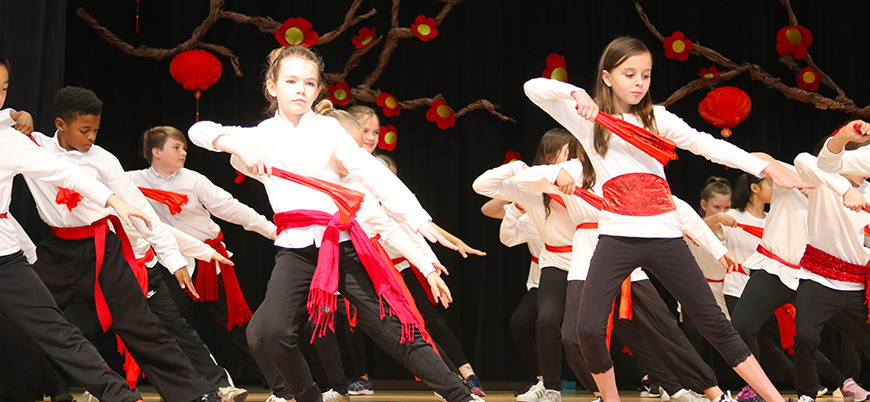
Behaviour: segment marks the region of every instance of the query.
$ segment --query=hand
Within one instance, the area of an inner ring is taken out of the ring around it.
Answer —
[[[593,122],[595,121],[599,112],[599,108],[598,106],[585,90],[580,89],[571,93],[571,95],[577,103],[576,109],[579,116]]]
[[[20,132],[26,135],[31,135],[34,130],[34,125],[32,117],[29,112],[23,111],[19,111],[10,114],[11,118],[15,121],[15,129]]]
[[[417,233],[421,234],[423,236],[432,243],[439,243],[443,246],[451,250],[458,251],[458,246],[452,243],[445,238],[433,225],[431,221],[427,221],[417,229]]]
[[[732,216],[728,214],[723,212],[718,212],[714,216],[721,225],[731,227],[737,227],[737,223],[736,219]]]
[[[861,120],[854,120],[845,125],[843,128],[838,131],[836,135],[841,135],[841,134],[851,141],[862,143],[865,142],[870,141],[870,124]]]
[[[275,241],[277,238],[278,232],[276,229],[270,236],[270,240]]]
[[[453,300],[449,288],[437,272],[433,272],[425,276],[430,287],[433,296],[436,302],[440,302],[444,306],[445,310]]]
[[[449,273],[446,267],[439,262],[436,262],[432,263],[433,266],[439,274],[449,275]]]
[[[106,206],[114,209],[119,217],[129,226],[133,226],[130,217],[136,217],[143,221],[146,227],[150,230],[152,230],[152,223],[149,217],[138,209],[126,203],[119,197],[113,194],[107,199]]]
[[[225,257],[219,253],[215,251],[212,255],[211,258],[213,261],[217,261],[219,264],[223,264],[231,266],[234,266],[234,263],[229,259]]]
[[[576,186],[574,178],[563,168],[561,168],[557,176],[555,184],[559,189],[562,193],[569,195],[573,195]]]
[[[463,258],[467,258],[468,254],[472,254],[480,256],[486,256],[486,252],[481,251],[473,248],[469,246],[465,243],[461,241],[456,243],[458,248],[457,250]]]
[[[250,173],[254,175],[264,175],[271,176],[272,167],[266,161],[265,156],[257,150],[246,143],[234,137],[227,135],[222,135],[215,139],[213,143],[214,148],[219,150],[237,155],[248,171]]]
[[[174,275],[178,281],[180,288],[183,290],[187,289],[196,299],[200,298],[198,294],[195,289],[194,285],[191,278],[188,273],[186,267],[183,267],[175,271]]]
[[[844,207],[855,212],[860,212],[866,203],[863,195],[859,192],[854,187],[850,187],[843,195],[843,203]]]
[[[775,184],[783,188],[789,189],[793,188],[806,189],[811,189],[815,187],[810,184],[803,182],[795,173],[779,164],[770,164],[761,172],[767,177],[771,179]]]
[[[724,256],[719,259],[720,264],[726,269],[726,273],[730,273],[736,270],[739,265],[737,261],[729,251]]]

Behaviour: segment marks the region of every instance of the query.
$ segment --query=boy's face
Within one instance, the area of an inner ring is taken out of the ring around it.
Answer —
[[[9,74],[7,68],[4,66],[0,66],[0,107],[1,109],[6,99],[9,80]]]
[[[97,136],[100,124],[101,115],[84,114],[86,115],[80,115],[68,122],[60,118],[55,121],[58,132],[58,140],[61,146],[68,151],[75,150],[84,153],[88,152],[93,145]]]
[[[152,148],[152,165],[158,163],[170,169],[174,172],[183,168],[187,154],[186,149],[186,144],[174,138],[167,138],[162,149]]]

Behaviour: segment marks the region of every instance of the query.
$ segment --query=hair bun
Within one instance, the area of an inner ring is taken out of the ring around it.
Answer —
[[[727,187],[731,187],[731,184],[728,179],[721,177],[714,176],[710,176],[706,181],[705,185],[716,184],[723,184],[729,186]]]
[[[332,112],[336,110],[332,102],[327,99],[324,99],[317,104],[314,109],[315,113],[322,115],[328,115]]]

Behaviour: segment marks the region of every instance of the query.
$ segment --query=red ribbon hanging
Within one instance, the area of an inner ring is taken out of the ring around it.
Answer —
[[[168,206],[171,215],[179,214],[182,210],[182,207],[188,203],[189,199],[188,195],[169,191],[142,187],[138,187],[140,190],[146,197]]]
[[[596,122],[609,130],[630,144],[651,156],[664,166],[668,161],[678,159],[675,151],[676,145],[673,141],[652,133],[645,129],[602,112],[599,112]]]

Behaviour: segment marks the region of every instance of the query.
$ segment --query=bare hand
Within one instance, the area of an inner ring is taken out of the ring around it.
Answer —
[[[107,199],[106,206],[113,208],[118,216],[129,226],[133,226],[130,217],[136,217],[143,221],[146,227],[150,230],[152,230],[152,223],[149,217],[144,213],[138,209],[126,203],[119,197],[113,194]]]
[[[26,135],[31,135],[34,130],[34,125],[32,116],[28,112],[24,111],[19,111],[10,114],[11,118],[15,121],[15,129],[20,132]]]
[[[461,241],[456,243],[458,248],[457,250],[463,258],[467,258],[468,254],[472,254],[480,256],[486,256],[486,252],[481,251],[473,248]]]
[[[275,241],[277,239],[278,231],[276,230],[271,234],[270,239],[270,240]]]
[[[195,289],[194,285],[191,278],[188,273],[186,268],[182,268],[177,270],[174,274],[178,281],[180,288],[183,290],[187,289],[196,299],[200,298],[198,294]]]
[[[726,273],[730,273],[736,270],[739,265],[737,261],[729,251],[724,256],[719,259],[720,264],[726,269]]]
[[[574,194],[575,186],[575,181],[573,177],[563,168],[561,168],[557,176],[555,184],[559,189],[562,193],[570,195]]]
[[[589,95],[586,91],[581,89],[582,90],[573,91],[571,95],[577,103],[576,109],[579,116],[587,120],[594,122],[596,119],[599,112],[599,107]]]
[[[737,227],[737,223],[736,219],[732,216],[728,214],[723,212],[718,212],[714,216],[718,221],[721,225],[731,227]]]
[[[216,149],[231,153],[237,155],[246,168],[248,172],[254,175],[264,175],[271,176],[271,165],[268,164],[264,155],[256,149],[246,143],[228,135],[222,135],[214,140],[213,145]]]
[[[446,267],[439,262],[435,262],[432,264],[436,271],[440,274],[449,275],[449,273]]]
[[[446,309],[453,300],[449,288],[437,272],[431,272],[426,278],[433,296],[436,301],[441,303],[444,307]]]
[[[789,189],[793,188],[806,189],[811,189],[815,186],[804,182],[795,173],[779,164],[771,164],[761,171],[777,185],[783,188]]]
[[[417,232],[423,236],[432,243],[439,243],[443,246],[449,249],[456,251],[458,250],[458,246],[452,243],[445,238],[444,237],[437,228],[436,229],[430,221],[426,222],[417,229]]]
[[[228,265],[230,266],[234,266],[234,263],[229,259],[225,257],[219,253],[215,251],[212,255],[211,257],[213,261],[217,261],[220,264]]]
[[[856,212],[860,212],[864,206],[866,202],[864,196],[853,187],[850,187],[843,195],[843,205],[848,209]]]
[[[870,124],[861,120],[854,120],[845,125],[842,129],[838,131],[837,135],[844,135],[848,140],[861,143],[870,141]]]

